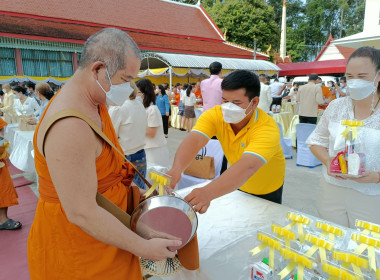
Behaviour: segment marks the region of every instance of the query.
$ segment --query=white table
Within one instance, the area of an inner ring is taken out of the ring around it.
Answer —
[[[4,133],[4,137],[9,141],[10,145],[8,151],[10,153],[11,153],[13,146],[15,132],[18,130],[18,124],[16,123],[12,124],[8,124],[5,128]]]
[[[290,209],[284,206],[267,201],[239,191],[235,191],[212,201],[208,211],[204,214],[198,216],[198,228],[197,232],[199,245],[200,259],[200,272],[183,270],[172,276],[163,279],[178,280],[189,279],[193,280],[224,279],[249,279],[250,272],[249,261],[250,255],[249,251],[256,245],[257,230],[261,227],[269,225],[274,221],[281,221]],[[210,182],[210,181],[191,187],[176,192],[183,197],[187,195],[193,188],[200,187]]]
[[[35,169],[34,159],[32,155],[33,145],[33,141],[34,131],[20,131],[16,130],[14,135],[12,152],[10,156],[10,160],[13,165],[17,168],[25,172],[29,172],[34,173]]]

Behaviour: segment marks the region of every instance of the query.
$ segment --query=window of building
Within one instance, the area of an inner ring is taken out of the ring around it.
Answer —
[[[17,74],[15,58],[15,53],[14,49],[10,48],[0,48],[0,76],[12,76]]]
[[[29,76],[39,76],[44,77],[48,76],[55,77],[69,77],[73,75],[72,53],[68,52],[54,51],[36,50],[22,49],[21,54],[23,70],[24,75]]]

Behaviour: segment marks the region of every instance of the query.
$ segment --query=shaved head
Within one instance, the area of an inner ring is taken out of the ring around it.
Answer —
[[[88,38],[84,46],[80,60],[79,67],[83,69],[92,63],[98,61],[104,62],[108,70],[111,77],[119,70],[126,68],[126,57],[129,55],[134,55],[141,60],[140,51],[137,45],[130,36],[123,31],[115,28],[105,28]]]

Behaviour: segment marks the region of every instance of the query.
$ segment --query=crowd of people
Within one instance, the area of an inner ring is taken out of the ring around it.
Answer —
[[[280,131],[274,119],[268,113],[273,106],[281,105],[283,99],[292,100],[300,105],[299,116],[301,122],[317,124],[318,105],[326,110],[308,141],[311,150],[325,166],[319,192],[318,207],[321,218],[352,227],[357,218],[380,224],[380,168],[377,144],[380,139],[380,51],[369,47],[357,49],[348,60],[346,78],[339,85],[332,81],[323,86],[317,74],[310,74],[307,85],[287,84],[275,80],[271,85],[268,76],[255,74],[246,70],[237,70],[222,79],[222,64],[214,61],[210,66],[210,77],[197,84],[176,84],[171,93],[168,84],[154,85],[148,78],[133,82],[140,68],[140,52],[135,42],[122,30],[106,28],[91,36],[84,46],[78,69],[59,93],[54,95],[45,84],[27,87],[3,85],[4,96],[1,110],[5,122],[12,123],[17,121],[17,116],[26,116],[31,124],[38,124],[35,133],[34,145],[36,170],[39,177],[39,199],[33,224],[28,238],[28,256],[31,279],[73,279],[79,275],[84,279],[104,278],[121,279],[142,279],[138,257],[156,260],[174,257],[175,253],[167,248],[181,245],[181,241],[174,238],[156,236],[148,240],[139,236],[124,226],[117,218],[96,203],[97,191],[124,211],[131,212],[135,185],[145,192],[143,179],[133,172],[134,167],[145,177],[150,165],[166,167],[172,179],[170,187],[174,188],[181,178],[183,172],[199,151],[211,139],[219,139],[225,155],[221,175],[203,187],[192,190],[184,199],[199,213],[205,213],[214,199],[236,190],[277,203],[282,203],[286,163],[280,143]],[[364,123],[361,133],[361,151],[366,154],[366,171],[360,179],[335,176],[329,171],[332,159],[341,149],[340,120],[358,120]],[[167,143],[169,119],[171,108],[170,103],[178,105],[181,129],[190,132],[176,151],[174,162],[170,167]],[[17,195],[7,185],[7,195],[0,198],[0,227],[19,228],[21,223],[8,219],[4,209],[17,203]],[[202,98],[203,112],[193,128],[194,107]],[[9,174],[0,170],[0,175],[9,178]],[[6,124],[0,122],[0,134]],[[119,156],[118,150],[126,156]]]

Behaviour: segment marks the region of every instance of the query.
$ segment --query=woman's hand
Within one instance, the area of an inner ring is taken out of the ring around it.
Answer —
[[[380,180],[380,174],[377,172],[371,171],[367,171],[362,174],[362,177],[358,178],[348,178],[346,179],[352,180],[358,183],[378,183]]]

